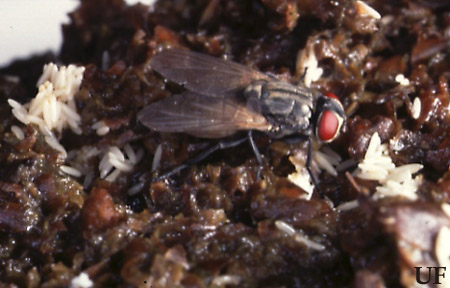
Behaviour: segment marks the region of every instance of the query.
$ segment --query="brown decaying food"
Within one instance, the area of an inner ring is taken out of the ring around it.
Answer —
[[[428,266],[437,266],[433,242],[441,226],[450,226],[450,220],[441,210],[441,203],[450,202],[450,130],[449,103],[450,55],[449,51],[450,11],[443,1],[367,1],[384,17],[380,20],[358,15],[352,1],[296,0],[238,0],[158,1],[153,10],[143,5],[128,6],[121,0],[85,0],[71,15],[71,22],[64,26],[64,43],[57,60],[86,66],[82,87],[76,98],[78,111],[82,117],[82,136],[64,132],[60,141],[68,151],[89,145],[101,148],[109,145],[143,147],[146,152],[143,160],[129,173],[122,173],[113,184],[100,180],[98,173],[87,187],[60,171],[58,153],[50,148],[36,127],[27,126],[24,140],[17,139],[10,129],[11,125],[20,125],[12,116],[6,100],[12,97],[23,104],[35,95],[33,85],[43,64],[56,58],[50,55],[15,64],[0,70],[0,250],[0,283],[10,287],[68,287],[72,278],[85,271],[98,287],[207,287],[213,285],[225,287],[357,287],[407,286],[414,282],[414,265],[426,258]],[[364,193],[374,190],[374,182],[354,179],[343,171],[336,178],[322,172],[320,188],[336,205],[354,199],[360,199],[360,206],[342,213],[330,207],[330,201],[315,196],[309,201],[299,198],[304,192],[285,178],[294,169],[287,159],[292,154],[304,149],[304,145],[272,141],[263,135],[256,135],[256,143],[264,154],[263,181],[256,179],[257,163],[250,148],[245,145],[219,152],[168,181],[153,183],[141,193],[130,196],[128,190],[140,182],[182,163],[215,142],[178,134],[160,134],[148,130],[136,121],[136,114],[148,104],[182,91],[181,87],[165,81],[149,67],[151,56],[166,47],[184,47],[215,56],[221,55],[264,72],[271,72],[292,83],[302,81],[303,71],[296,71],[296,58],[300,49],[313,49],[324,74],[311,88],[338,95],[348,111],[347,131],[331,146],[345,159],[363,159],[371,135],[377,131],[383,142],[393,139],[390,155],[397,165],[415,162],[423,163],[424,180],[419,189],[420,201],[410,202],[396,198],[373,201]],[[326,249],[321,251],[312,250],[275,227],[276,220],[283,221]],[[408,107],[416,96],[421,99],[422,109],[418,119],[414,120]],[[162,159],[158,170],[151,172],[153,154],[161,143]],[[103,120],[111,130],[101,138],[91,126]],[[402,86],[394,80],[399,73],[410,79],[411,86]],[[83,164],[90,171],[99,171],[96,157]],[[433,226],[419,225],[425,219],[433,219]],[[422,259],[413,258],[414,249],[420,249]],[[18,80],[5,75],[17,75]]]

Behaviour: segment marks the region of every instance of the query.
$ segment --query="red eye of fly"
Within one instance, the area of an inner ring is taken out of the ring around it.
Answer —
[[[339,100],[339,98],[334,94],[330,92],[329,92],[324,95],[330,98],[333,98]]]
[[[325,142],[333,140],[337,134],[340,125],[339,120],[335,114],[334,112],[327,110],[322,113],[322,114],[319,120],[319,121],[317,129],[318,136],[320,140]]]

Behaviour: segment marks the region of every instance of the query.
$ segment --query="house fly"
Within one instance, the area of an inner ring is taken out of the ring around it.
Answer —
[[[249,131],[246,138],[228,142],[221,142],[163,176],[165,178],[196,162],[200,161],[216,150],[239,145],[248,139],[261,167],[261,157],[252,138],[252,130],[262,131],[274,139],[297,135],[305,137],[309,143],[308,158],[306,167],[314,182],[316,182],[310,169],[311,153],[311,139],[314,135],[321,142],[329,142],[337,137],[345,118],[343,106],[333,94],[322,95],[302,86],[296,86],[282,81],[271,75],[262,73],[240,64],[181,49],[169,49],[155,54],[151,61],[151,67],[167,79],[181,85],[187,90],[183,93],[170,96],[146,107],[138,114],[138,119],[148,128],[161,132],[180,132],[203,138],[220,138],[229,136],[240,130]]]

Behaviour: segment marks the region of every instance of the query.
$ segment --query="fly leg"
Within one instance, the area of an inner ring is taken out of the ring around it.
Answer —
[[[259,179],[262,165],[262,160],[261,155],[253,139],[252,135],[252,131],[250,130],[248,133],[248,139],[250,144],[252,148],[256,158],[258,162],[258,166],[257,170],[256,179]]]
[[[306,165],[305,166],[311,178],[314,185],[317,190],[318,194],[323,198],[323,195],[319,188],[317,179],[315,175],[313,173],[311,169],[312,155],[312,142],[311,137],[308,141],[308,148]]]
[[[215,145],[210,147],[195,157],[167,172],[153,180],[154,181],[164,180],[164,179],[168,178],[184,169],[188,168],[189,166],[197,163],[203,160],[213,153],[219,150],[230,148],[240,145],[248,139],[248,136],[235,140],[229,141],[220,141]],[[254,145],[253,140],[251,140],[252,145]]]

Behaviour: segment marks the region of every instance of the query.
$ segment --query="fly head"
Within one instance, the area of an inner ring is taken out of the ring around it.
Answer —
[[[318,97],[314,114],[314,131],[317,139],[325,143],[333,141],[340,133],[342,127],[345,127],[345,123],[346,117],[344,109],[341,103],[336,95],[329,93],[325,95],[320,95]]]

